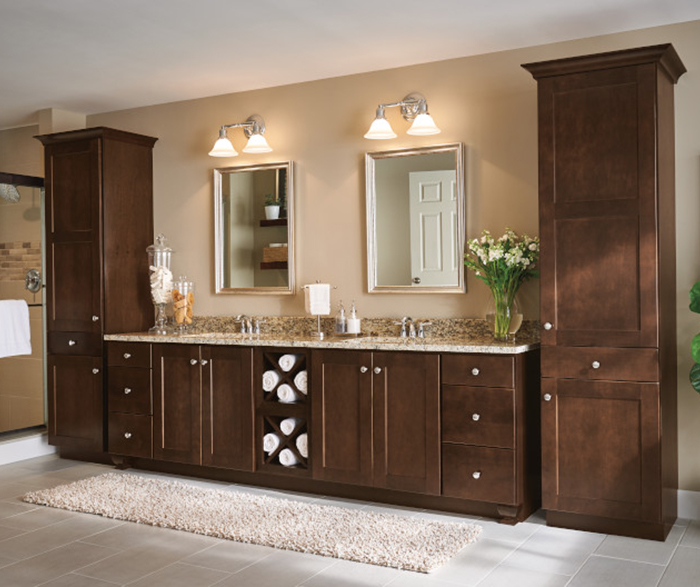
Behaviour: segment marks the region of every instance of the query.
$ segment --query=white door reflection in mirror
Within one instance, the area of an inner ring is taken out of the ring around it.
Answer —
[[[465,291],[464,267],[462,261],[465,239],[464,150],[461,143],[428,147],[366,153],[366,180],[368,275],[368,292],[373,293],[461,293]]]
[[[456,260],[458,253],[457,233],[456,228],[457,212],[455,192],[456,182],[456,173],[453,169],[436,171],[410,172],[409,177],[411,260],[412,285],[448,286],[457,282],[458,278]]]

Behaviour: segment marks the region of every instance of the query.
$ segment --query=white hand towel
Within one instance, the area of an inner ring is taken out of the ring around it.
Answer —
[[[0,358],[21,355],[30,355],[32,351],[30,337],[30,331],[29,312],[27,304],[24,300],[0,300]]]
[[[289,372],[294,366],[298,360],[299,356],[294,354],[284,354],[279,358],[278,363],[281,369],[285,372]]]
[[[299,463],[299,459],[296,456],[290,449],[286,448],[281,451],[279,455],[279,460],[281,464],[287,467],[291,467],[296,465]]]
[[[318,283],[304,286],[305,296],[305,310],[308,314],[315,315],[329,315],[331,306],[330,301],[331,296],[330,291],[330,284]]]
[[[280,379],[278,372],[273,370],[269,370],[264,372],[262,377],[262,381],[263,391],[269,392],[273,390],[278,383]]]
[[[269,433],[264,435],[263,440],[263,450],[267,453],[271,453],[275,451],[279,447],[280,443],[280,439],[278,435],[274,433]]]
[[[308,375],[306,370],[301,370],[294,378],[294,384],[299,391],[306,395],[308,390]]]
[[[290,418],[283,419],[280,423],[280,428],[283,433],[288,436],[292,434],[296,427],[301,423],[301,419],[297,418]]]
[[[278,398],[280,403],[294,403],[298,401],[299,397],[289,384],[282,384],[277,388],[277,392]]]
[[[298,450],[302,457],[308,458],[308,437],[305,432],[297,437],[295,444]]]

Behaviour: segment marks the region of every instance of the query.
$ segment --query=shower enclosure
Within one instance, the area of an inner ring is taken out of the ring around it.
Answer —
[[[29,307],[32,355],[0,358],[0,438],[10,432],[43,427],[46,422],[45,397],[44,340],[44,306],[42,282],[43,234],[42,204],[43,198],[43,178],[0,172],[0,300],[24,299]]]

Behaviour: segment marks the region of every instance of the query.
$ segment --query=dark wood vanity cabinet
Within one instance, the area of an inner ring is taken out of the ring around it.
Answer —
[[[149,295],[146,247],[153,241],[152,170],[152,149],[156,139],[106,128],[95,128],[38,136],[45,149],[45,187],[47,350],[49,358],[49,442],[79,451],[103,451],[104,447],[104,420],[103,334],[146,330],[154,317]]]
[[[153,459],[243,470],[253,470],[252,422],[252,349],[239,347],[218,347],[172,344],[153,344],[154,415]]]
[[[526,65],[538,82],[540,231],[541,261],[543,502],[549,524],[606,532],[664,539],[675,519],[677,486],[674,152],[673,86],[685,69],[671,44]]]
[[[439,356],[429,353],[314,350],[312,356],[314,389],[312,414],[313,440],[313,475],[318,479],[438,495],[440,491],[439,376]]]

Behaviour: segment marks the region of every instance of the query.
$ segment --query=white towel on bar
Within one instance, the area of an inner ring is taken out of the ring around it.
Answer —
[[[25,300],[0,300],[0,358],[21,355],[28,355],[32,354],[30,334],[29,310]]]
[[[331,296],[330,289],[330,284],[322,283],[304,285],[305,297],[305,312],[312,315],[329,315],[331,306],[330,302]]]
[[[299,464],[299,460],[295,454],[289,449],[285,448],[280,452],[279,456],[279,460],[281,464],[287,467],[291,467]]]
[[[284,354],[279,358],[278,363],[281,369],[285,372],[289,372],[294,366],[299,358],[299,356],[294,354]]]
[[[287,384],[282,384],[277,388],[277,392],[278,398],[280,403],[294,403],[298,401],[299,397],[292,387]]]
[[[280,422],[280,430],[287,436],[291,435],[295,429],[301,422],[301,418],[294,418],[290,417],[285,419]]]
[[[303,433],[297,437],[295,443],[298,450],[302,457],[308,458],[308,438],[307,433]]]
[[[308,388],[308,375],[306,370],[301,370],[294,378],[294,384],[299,391],[306,395]]]
[[[267,453],[272,453],[277,449],[280,444],[280,439],[278,435],[274,433],[269,433],[264,435],[263,440],[263,450]]]
[[[278,383],[280,379],[280,375],[276,371],[272,370],[268,370],[263,373],[262,380],[263,391],[269,392],[273,390]]]

